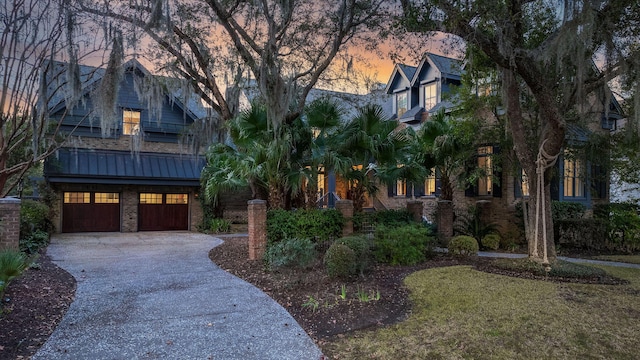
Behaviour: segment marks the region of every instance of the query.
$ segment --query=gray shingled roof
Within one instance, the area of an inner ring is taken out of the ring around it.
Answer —
[[[413,78],[415,73],[417,69],[417,67],[411,66],[404,64],[398,64],[399,69],[406,75],[409,81]]]
[[[421,114],[426,110],[422,107],[420,106],[416,106],[407,111],[401,116],[397,119],[401,122],[405,122],[420,121],[421,119]]]
[[[51,70],[46,73],[47,86],[50,98],[48,105],[49,109],[54,111],[64,105],[67,69],[68,64],[60,61],[53,61]],[[164,84],[168,86],[169,94],[178,105],[182,107],[183,102],[185,98],[182,93],[184,88],[178,85],[178,79],[163,76],[153,75],[135,58],[126,62],[123,66],[125,69],[130,68],[136,68],[146,75],[162,79]],[[105,68],[83,65],[79,65],[80,75],[80,81],[82,85],[83,94],[89,94],[99,83],[106,71]],[[202,118],[209,115],[200,100],[200,96],[195,93],[191,93],[186,98],[187,101],[186,108],[195,118]],[[175,82],[175,86],[172,86],[172,82]]]
[[[451,58],[429,53],[427,55],[442,74],[444,76],[453,76],[458,78],[462,75],[463,71],[462,66],[462,62],[456,59]]]
[[[45,173],[49,182],[112,184],[163,185],[199,186],[200,174],[204,164],[204,158],[191,155],[185,155],[161,153],[141,153],[137,156],[128,151],[61,148],[46,163]]]

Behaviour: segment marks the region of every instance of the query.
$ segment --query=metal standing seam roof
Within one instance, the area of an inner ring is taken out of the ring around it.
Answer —
[[[55,154],[48,159],[45,165],[45,176],[50,182],[67,183],[129,184],[146,185],[171,185],[200,186],[200,174],[205,162],[204,158],[193,155],[187,155],[160,153],[145,153],[133,154],[128,151],[82,149],[63,148],[58,150]]]
[[[463,72],[462,65],[461,61],[451,58],[430,53],[429,52],[428,56],[441,73],[446,76],[453,76],[459,79]]]

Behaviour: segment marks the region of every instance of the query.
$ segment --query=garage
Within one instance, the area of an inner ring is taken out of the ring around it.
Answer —
[[[120,198],[119,193],[107,192],[63,192],[62,220],[62,232],[115,232],[120,231]]]
[[[185,230],[189,230],[189,214],[188,193],[139,193],[138,226],[138,230],[143,231]]]

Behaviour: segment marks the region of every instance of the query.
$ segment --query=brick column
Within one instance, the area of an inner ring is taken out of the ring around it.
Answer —
[[[480,218],[481,224],[485,225],[491,223],[492,223],[491,218],[492,218],[491,209],[491,201],[487,200],[480,200],[476,202],[476,206]]]
[[[267,205],[265,200],[248,200],[248,224],[249,246],[249,260],[261,260],[266,249],[267,239],[267,231],[266,227],[267,213]]]
[[[21,200],[17,198],[9,197],[0,198],[0,250],[6,249],[19,250],[20,225],[20,214]]]
[[[335,205],[336,209],[342,214],[345,220],[345,223],[343,227],[343,237],[353,234],[353,215],[354,209],[352,200],[338,200]]]
[[[454,218],[453,213],[453,203],[450,201],[444,200],[438,202],[437,212],[438,216],[437,222],[438,226],[438,234],[443,240],[448,241],[453,235],[453,222]]]
[[[407,204],[407,211],[412,214],[414,222],[422,222],[423,208],[423,203],[420,201],[413,200],[415,201],[408,201]]]

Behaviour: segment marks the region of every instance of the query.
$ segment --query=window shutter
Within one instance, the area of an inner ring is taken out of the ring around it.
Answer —
[[[514,176],[514,196],[517,200],[517,198],[522,198],[522,193],[520,184],[522,183],[522,177],[520,176]]]
[[[396,195],[397,191],[396,186],[397,186],[395,182],[389,182],[387,185],[388,193],[388,197],[393,197]]]
[[[439,197],[441,195],[442,189],[441,190],[442,184],[441,179],[440,177],[436,177],[435,186],[435,196]],[[430,193],[429,195],[431,195]]]
[[[495,165],[495,161],[493,162],[494,166],[494,170],[493,168],[494,173],[493,176],[494,178],[492,182],[492,196],[494,197],[501,198],[502,196],[502,186],[503,180],[502,173],[501,171],[497,171]],[[495,155],[500,154],[500,147],[498,146],[493,146],[493,154]]]
[[[413,186],[413,191],[416,197],[420,197],[425,195],[424,182],[420,182],[416,183],[411,183]]]
[[[472,197],[477,196],[478,183],[476,180],[476,183],[472,185],[467,185],[467,187],[465,187],[465,196],[468,197]],[[477,156],[473,156],[472,158],[467,161],[465,167],[465,171],[467,175],[473,172],[474,169],[477,164]]]

